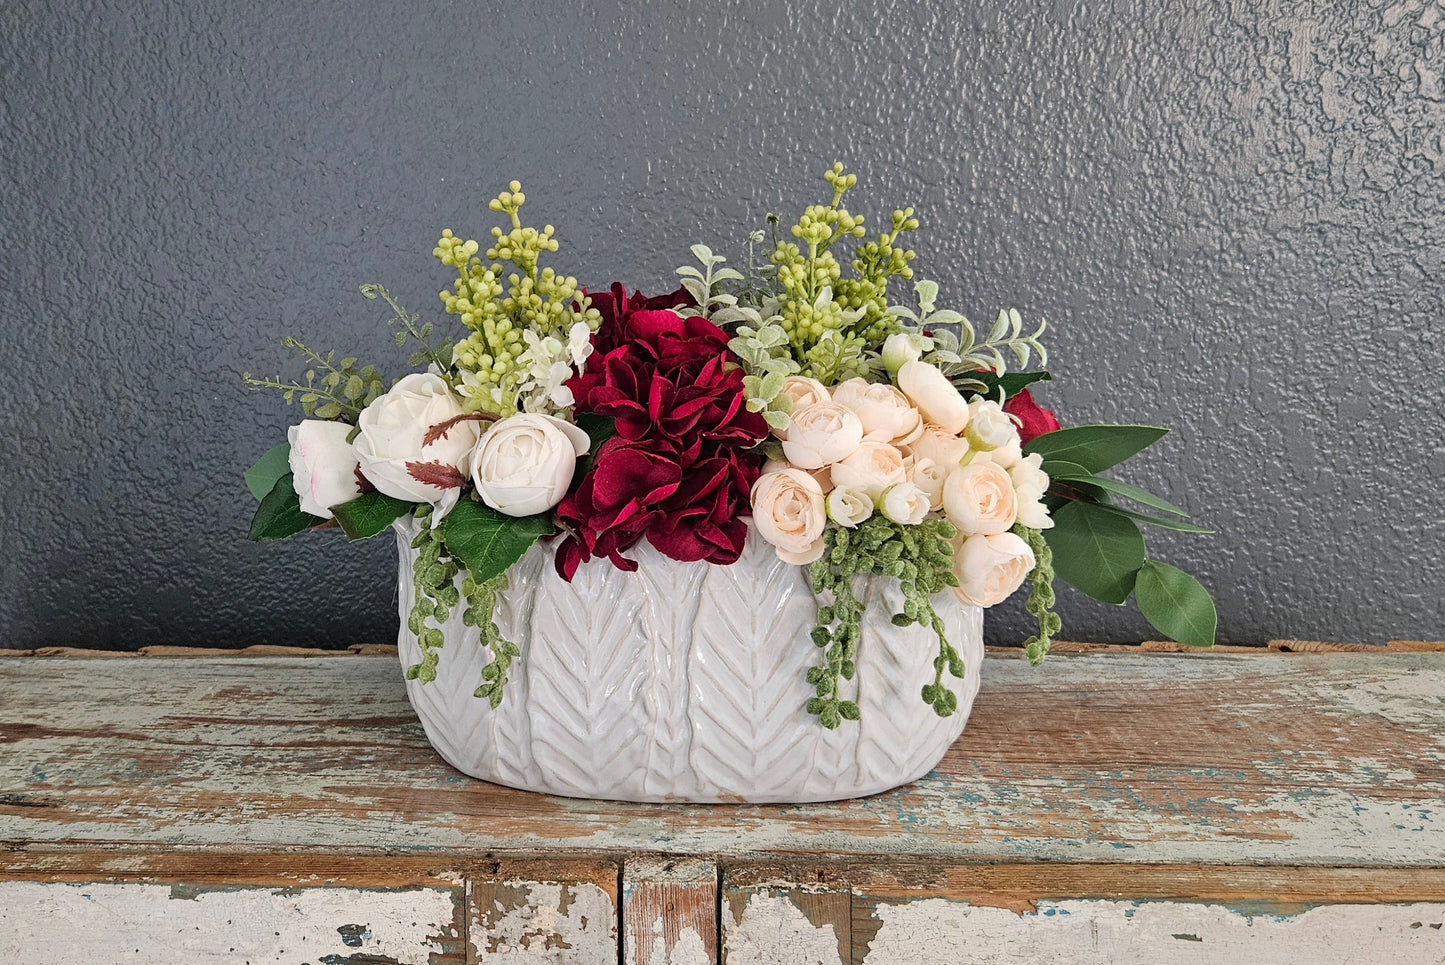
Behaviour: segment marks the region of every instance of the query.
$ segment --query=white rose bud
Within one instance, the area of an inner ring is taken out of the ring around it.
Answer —
[[[402,378],[389,392],[377,399],[361,413],[354,445],[362,474],[384,494],[408,501],[440,504],[445,511],[454,505],[466,478],[470,455],[479,438],[479,427],[475,420],[456,421],[443,431],[440,427],[463,415],[461,402],[440,376],[430,373],[415,373]]]
[[[876,442],[863,442],[851,455],[833,464],[831,468],[831,480],[834,486],[844,486],[865,491],[875,502],[889,486],[906,481],[907,475],[902,454],[893,446]]]
[[[830,401],[830,391],[818,380],[806,376],[793,375],[786,377],[780,395],[790,399],[790,412],[816,403]],[[781,429],[774,428],[770,430],[773,436],[781,440],[788,438],[788,426]]]
[[[1018,505],[1017,520],[1025,526],[1040,530],[1053,527],[1054,523],[1042,501],[1049,485],[1049,477],[1040,467],[1043,458],[1041,454],[1035,453],[1021,459],[1008,470],[1014,484]]]
[[[470,474],[480,498],[488,506],[506,515],[517,517],[534,515],[555,507],[567,493],[574,475],[577,459],[590,449],[590,440],[585,431],[573,424],[549,415],[529,413],[511,416],[495,423],[485,431],[473,452],[470,464]]]
[[[344,423],[321,420],[305,420],[287,431],[290,445],[289,463],[301,510],[311,515],[328,519],[332,517],[332,507],[360,496],[361,492],[356,472],[358,464],[356,453],[347,439],[352,427]]]
[[[833,388],[833,400],[857,414],[863,426],[865,440],[902,445],[909,444],[919,437],[923,430],[922,416],[899,389],[885,383],[869,382],[861,378],[852,378]]]
[[[919,336],[907,333],[894,333],[885,340],[881,353],[882,360],[890,375],[896,380],[899,371],[906,363],[921,359],[925,344]]]
[[[960,583],[957,592],[968,603],[982,607],[990,607],[1004,600],[1018,589],[1035,565],[1035,557],[1028,544],[1012,532],[993,535],[978,534],[954,540],[952,568]]]
[[[916,457],[908,470],[908,479],[929,497],[930,510],[936,511],[943,507],[943,487],[947,477],[952,472],[952,467],[936,463],[933,459],[925,457]]]
[[[828,494],[825,501],[827,517],[842,527],[853,528],[870,518],[874,511],[874,500],[865,491],[846,486],[837,486]]]
[[[1018,442],[1018,433],[1013,423],[996,402],[977,398],[967,404],[968,412],[966,438],[973,449],[979,451],[992,451]]]
[[[957,390],[936,366],[920,361],[910,361],[903,365],[897,375],[897,385],[928,422],[935,423],[945,431],[957,435],[963,432],[969,421],[969,407]]]
[[[801,407],[791,413],[787,438],[782,443],[785,456],[793,466],[810,470],[819,469],[845,458],[857,450],[862,441],[863,432],[861,422],[855,414],[846,408],[831,401],[823,401]]]
[[[786,469],[761,475],[750,492],[754,524],[763,538],[775,547],[778,557],[786,562],[798,564],[810,563],[821,557],[824,549],[825,508],[823,490],[809,474],[797,469]]]
[[[949,521],[965,535],[980,533],[990,535],[1005,533],[1014,523],[1017,515],[1017,499],[1013,483],[1007,471],[992,462],[973,462],[950,473],[943,486],[943,503]]]
[[[989,451],[977,453],[977,458],[985,459],[1010,470],[1022,460],[1023,454],[1020,445],[1015,435],[1015,439],[1006,445]]]
[[[879,510],[888,519],[896,523],[908,525],[915,525],[922,522],[927,516],[930,510],[929,496],[913,483],[905,481],[891,486],[885,490],[879,502]]]

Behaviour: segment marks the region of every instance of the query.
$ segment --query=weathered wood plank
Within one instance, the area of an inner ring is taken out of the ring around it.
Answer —
[[[711,861],[640,856],[627,858],[623,867],[622,894],[623,928],[623,960],[626,965],[710,965],[717,960],[717,916],[718,874],[716,865]]]
[[[305,857],[96,855],[73,853],[0,860],[0,960],[48,965],[91,965],[95,962],[135,962],[156,965],[258,961],[293,963],[459,965],[466,961],[466,889],[461,873],[426,869],[417,860],[319,859]]]
[[[619,944],[618,864],[604,861],[502,861],[472,880],[469,939],[471,963],[505,962],[520,965],[617,965]]]
[[[432,754],[405,699],[398,668],[389,660],[148,658],[104,662],[63,658],[5,661],[0,672],[0,847],[56,843],[389,849],[404,853],[577,850],[596,852],[656,851],[662,841],[671,854],[732,855],[817,851],[848,855],[924,855],[997,861],[1248,862],[1428,866],[1445,863],[1445,654],[1376,653],[1274,656],[1098,654],[1057,659],[1036,671],[1019,659],[991,657],[969,727],[936,771],[906,789],[858,801],[795,807],[692,807],[563,800],[495,787],[461,777]]]

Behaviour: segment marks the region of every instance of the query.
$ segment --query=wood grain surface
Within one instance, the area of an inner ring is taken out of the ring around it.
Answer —
[[[554,798],[489,785],[461,776],[432,754],[404,697],[399,669],[384,658],[14,659],[0,669],[0,841],[13,848],[52,843],[372,848],[398,852],[656,851],[707,856],[807,852],[936,856],[1001,861],[1218,862],[1430,866],[1445,862],[1445,707],[1445,654],[1234,655],[1108,654],[1062,656],[1035,670],[1021,660],[994,656],[985,665],[985,685],[963,736],[933,773],[904,789],[861,800],[805,806],[692,806],[638,805]]]

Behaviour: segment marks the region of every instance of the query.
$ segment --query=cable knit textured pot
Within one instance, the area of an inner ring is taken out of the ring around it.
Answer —
[[[673,562],[644,542],[633,550],[640,569],[628,574],[600,560],[581,566],[571,584],[555,575],[551,546],[535,545],[509,573],[512,587],[497,599],[497,627],[521,649],[499,708],[472,695],[491,656],[457,608],[441,627],[445,638],[434,682],[407,681],[408,695],[435,750],[458,770],[490,782],[558,795],[635,801],[734,802],[814,802],[869,795],[913,781],[930,771],[961,732],[980,683],[982,612],[946,592],[933,602],[966,666],[966,677],[952,682],[959,698],[956,713],[943,719],[919,698],[920,686],[932,680],[938,641],[929,628],[893,626],[889,617],[903,606],[897,580],[859,579],[859,596],[867,603],[854,681],[844,683],[862,716],[829,731],[803,709],[812,692],[804,674],[822,658],[809,636],[818,608],[804,568],[784,563],[754,531],[740,560],[730,566]],[[414,520],[396,523],[400,556],[400,657],[403,668],[421,659],[421,648],[405,622],[413,602]]]

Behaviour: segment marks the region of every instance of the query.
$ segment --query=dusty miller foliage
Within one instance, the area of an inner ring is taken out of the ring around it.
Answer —
[[[965,672],[964,661],[947,639],[943,622],[932,606],[931,595],[959,585],[951,569],[951,541],[957,530],[942,519],[929,519],[917,525],[901,525],[876,514],[853,529],[841,527],[826,530],[824,555],[811,565],[812,586],[821,603],[811,639],[824,653],[824,665],[809,669],[807,679],[816,692],[805,707],[826,727],[835,730],[843,719],[856,720],[860,717],[857,703],[839,697],[839,679],[852,680],[856,672],[856,657],[865,605],[854,593],[854,576],[882,576],[898,580],[904,596],[903,611],[892,616],[893,625],[905,627],[916,623],[934,630],[940,649],[934,661],[935,679],[922,687],[921,697],[941,718],[951,715],[957,708],[957,696],[943,681],[944,670],[961,679]]]

